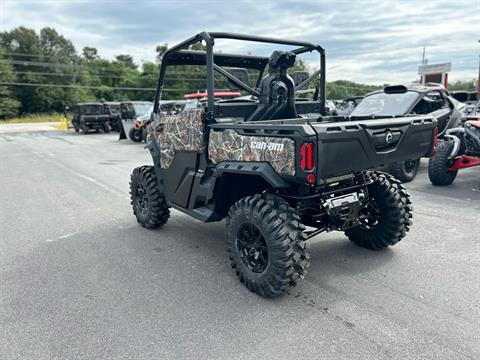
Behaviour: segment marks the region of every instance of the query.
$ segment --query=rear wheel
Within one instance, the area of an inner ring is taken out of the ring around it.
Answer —
[[[420,164],[420,159],[415,159],[413,160],[408,160],[404,162],[398,162],[390,164],[388,168],[388,173],[389,173],[402,182],[409,182],[413,180],[416,176],[418,172]]]
[[[130,196],[134,214],[141,225],[146,228],[151,229],[157,228],[163,226],[168,220],[170,213],[164,194],[160,190],[154,168],[151,166],[143,166],[134,169],[130,181]]]
[[[378,250],[395,244],[403,239],[408,231],[411,224],[413,215],[410,197],[404,186],[396,179],[392,176],[388,174],[380,172],[371,173],[373,183],[368,187],[369,199],[366,205],[361,209],[360,220],[361,224],[358,226],[345,231],[346,236],[357,245],[363,247],[374,250]]]
[[[309,265],[309,255],[306,248],[306,237],[303,232],[304,228],[296,211],[284,199],[271,195],[258,194],[246,197],[233,204],[229,211],[226,221],[227,229],[227,249],[232,267],[242,283],[251,291],[265,297],[272,297],[280,295],[283,291],[298,284],[303,278]]]
[[[440,186],[444,186],[452,184],[457,175],[458,171],[449,171],[448,168],[452,166],[454,161],[448,158],[452,152],[454,144],[452,142],[444,141],[440,141],[435,149],[435,155],[429,159],[428,170],[429,179],[433,185]]]

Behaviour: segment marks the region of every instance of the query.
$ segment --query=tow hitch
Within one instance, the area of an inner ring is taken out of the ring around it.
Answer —
[[[350,194],[342,195],[325,200],[323,205],[327,213],[329,219],[330,227],[334,229],[345,230],[358,224],[358,218],[360,209],[362,205],[362,201],[364,197],[363,193],[352,193]]]

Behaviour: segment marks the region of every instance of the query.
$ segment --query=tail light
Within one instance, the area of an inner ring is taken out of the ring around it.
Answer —
[[[313,170],[314,166],[314,144],[312,143],[305,143],[301,145],[300,152],[301,152],[300,167],[302,170],[307,171]]]
[[[301,145],[300,150],[301,159],[300,160],[300,168],[304,171],[308,172],[314,170],[314,163],[315,165],[314,159],[315,147],[313,143],[305,143]],[[316,178],[315,174],[312,172],[307,174],[306,181],[311,184],[315,183]]]

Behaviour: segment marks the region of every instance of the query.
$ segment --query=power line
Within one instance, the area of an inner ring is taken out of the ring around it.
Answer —
[[[80,77],[85,76],[95,78],[95,77],[102,78],[125,79],[125,76],[104,75],[100,75],[88,73],[89,74],[83,73],[62,73],[42,72],[20,71],[14,71],[14,74],[29,75],[54,76],[76,77]],[[197,81],[206,81],[206,77],[205,79],[192,78],[176,77],[165,77],[165,80],[174,80]],[[145,74],[139,73],[140,79],[151,78],[157,79],[159,75],[157,74]]]
[[[125,87],[119,87],[99,86],[77,85],[72,85],[50,84],[28,83],[8,82],[0,82],[0,85],[15,86],[21,86],[44,87],[53,87],[72,88],[76,88],[99,89],[105,89],[105,88],[117,90],[128,90],[149,91],[155,91],[157,88],[147,88]]]
[[[52,66],[63,67],[72,68],[76,67],[81,68],[85,68],[85,66],[83,65],[66,64],[58,63],[51,63],[32,61],[15,60],[11,59],[0,59],[0,62],[6,62],[10,63],[14,65],[33,66],[51,67]]]

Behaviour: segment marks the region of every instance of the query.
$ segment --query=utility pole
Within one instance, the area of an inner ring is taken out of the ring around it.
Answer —
[[[479,49],[479,69],[477,79],[477,100],[480,100],[480,47]],[[479,45],[480,43],[480,38],[478,41]]]
[[[424,71],[425,63],[425,51],[426,47],[424,46],[423,48],[422,61],[421,63],[422,69],[421,82],[420,80],[421,85],[424,85],[425,83],[425,75]]]

